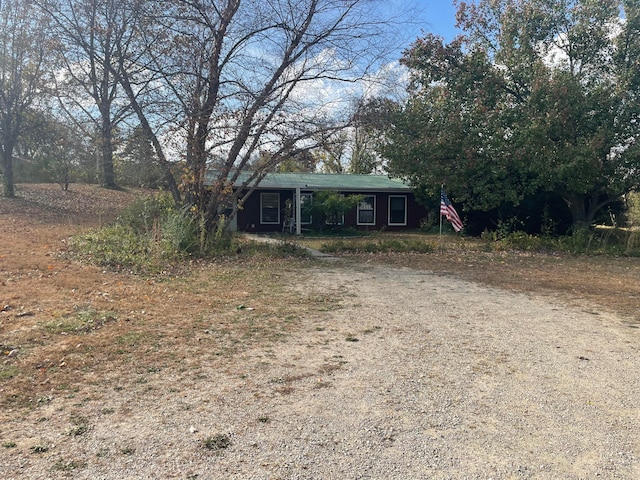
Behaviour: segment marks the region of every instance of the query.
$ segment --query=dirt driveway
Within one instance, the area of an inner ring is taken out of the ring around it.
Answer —
[[[570,306],[558,299],[506,291],[423,270],[375,265],[343,260],[290,269],[276,282],[284,284],[285,298],[324,298],[300,317],[294,303],[279,305],[296,313],[296,326],[280,337],[254,342],[221,361],[218,349],[205,347],[214,315],[198,324],[203,334],[192,339],[193,346],[166,352],[180,368],[151,368],[146,364],[136,381],[124,381],[128,370],[140,370],[141,365],[129,364],[111,372],[112,360],[101,368],[77,369],[85,386],[72,390],[54,390],[27,410],[3,411],[0,427],[0,478],[155,479],[165,478],[202,479],[630,479],[640,478],[640,381],[639,330],[619,316],[588,307]],[[172,323],[171,302],[144,306],[164,324]],[[87,281],[106,284],[114,280],[89,268]],[[1,334],[7,338],[16,324],[3,319]],[[29,248],[46,257],[35,238]],[[94,293],[96,285],[85,285]]]

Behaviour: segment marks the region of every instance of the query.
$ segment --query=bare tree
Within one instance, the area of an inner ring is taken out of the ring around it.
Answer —
[[[184,200],[204,216],[207,229],[212,230],[224,208],[241,206],[250,192],[249,182],[241,189],[232,193],[230,185],[237,180],[240,171],[251,165],[254,173],[248,181],[253,185],[283,160],[315,147],[318,139],[342,128],[349,122],[348,109],[326,108],[330,98],[317,94],[335,82],[355,82],[364,76],[380,57],[388,20],[374,17],[378,0],[206,0],[196,2],[184,0],[157,0],[126,7],[137,15],[139,55],[134,59],[123,51],[119,53],[119,64],[114,70],[144,128],[157,150],[165,150],[169,137],[180,146],[177,150],[185,166],[182,181]],[[163,122],[173,115],[175,129],[158,134],[159,115],[152,97],[162,91],[164,101],[173,101],[173,108],[163,110]],[[205,192],[205,177],[213,186]],[[210,167],[215,158],[215,169],[213,176]],[[260,152],[270,152],[260,156],[261,161],[255,161]]]
[[[0,155],[2,159],[4,178],[4,196],[11,197],[15,196],[13,173],[13,156],[22,132],[24,119],[27,112],[44,90],[44,63],[47,53],[46,31],[44,18],[24,1],[18,0],[0,0]]]
[[[61,108],[79,124],[87,124],[81,121],[81,117],[89,118],[89,127],[86,134],[93,136],[95,131],[99,132],[98,136],[101,182],[107,189],[116,187],[113,159],[114,151],[114,129],[129,111],[126,99],[119,96],[119,85],[113,72],[113,67],[116,61],[116,46],[124,44],[130,31],[128,25],[127,10],[122,8],[123,0],[38,0],[38,4],[53,20],[53,31],[59,43],[58,58],[63,74],[56,75],[57,93]]]

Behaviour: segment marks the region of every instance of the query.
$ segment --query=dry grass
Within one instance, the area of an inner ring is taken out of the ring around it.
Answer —
[[[23,186],[18,188],[18,200],[0,199],[0,219],[5,227],[0,234],[0,303],[0,401],[4,414],[41,404],[53,395],[99,395],[105,387],[122,388],[130,383],[144,383],[146,377],[162,372],[179,372],[184,369],[197,376],[198,365],[220,363],[222,369],[229,358],[256,342],[275,342],[296,327],[296,321],[301,312],[318,303],[317,299],[292,299],[286,288],[289,272],[305,260],[289,260],[285,263],[266,257],[239,258],[233,261],[193,262],[181,277],[143,277],[116,273],[62,259],[56,252],[64,248],[64,239],[88,226],[103,223],[140,193],[106,191],[92,186],[74,185],[71,192],[61,192],[54,186]],[[79,200],[78,205],[68,203],[69,197]]]

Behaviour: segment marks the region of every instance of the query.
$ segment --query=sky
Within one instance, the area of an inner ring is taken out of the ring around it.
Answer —
[[[455,28],[455,9],[452,4],[452,0],[392,0],[396,8],[415,8],[417,12],[415,16],[415,22],[406,25],[406,29],[412,41],[422,35],[422,33],[433,33],[443,36],[448,43],[453,39],[457,32]]]
[[[442,36],[447,43],[452,41],[459,32],[455,28],[455,9],[451,0],[384,0],[382,3],[391,15],[398,14],[405,19],[407,17],[400,12],[411,11],[411,21],[403,23],[402,44],[397,50],[395,58],[387,57],[388,63],[382,65],[380,69],[360,82],[348,83],[323,79],[301,86],[294,94],[295,100],[317,111],[320,107],[322,113],[330,115],[334,112],[347,113],[354,96],[379,96],[400,99],[405,95],[408,78],[406,70],[398,64],[404,50],[410,47],[413,42],[427,33],[432,33]]]
[[[426,32],[434,33],[443,36],[447,42],[452,41],[456,34],[455,23],[455,9],[450,0],[415,0],[416,6],[421,10],[425,20],[425,25],[422,29]]]

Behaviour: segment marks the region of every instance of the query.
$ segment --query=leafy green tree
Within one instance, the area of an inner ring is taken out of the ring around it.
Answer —
[[[303,214],[311,216],[313,225],[320,232],[328,225],[335,229],[343,224],[343,216],[350,211],[353,210],[362,199],[362,196],[356,195],[345,196],[335,191],[326,190],[314,192],[311,202],[306,202],[303,206]]]
[[[383,151],[389,159],[389,169],[436,193],[440,184],[444,182],[466,209],[491,210],[506,202],[516,205],[526,197],[542,191],[552,192],[562,197],[571,213],[574,231],[588,226],[601,210],[640,184],[640,156],[636,139],[640,135],[637,56],[640,40],[637,2],[580,0],[566,2],[493,0],[482,0],[474,4],[460,2],[457,18],[464,34],[448,44],[434,34],[418,39],[404,55],[403,62],[412,72],[410,98],[394,117]],[[626,20],[619,18],[621,8]]]

